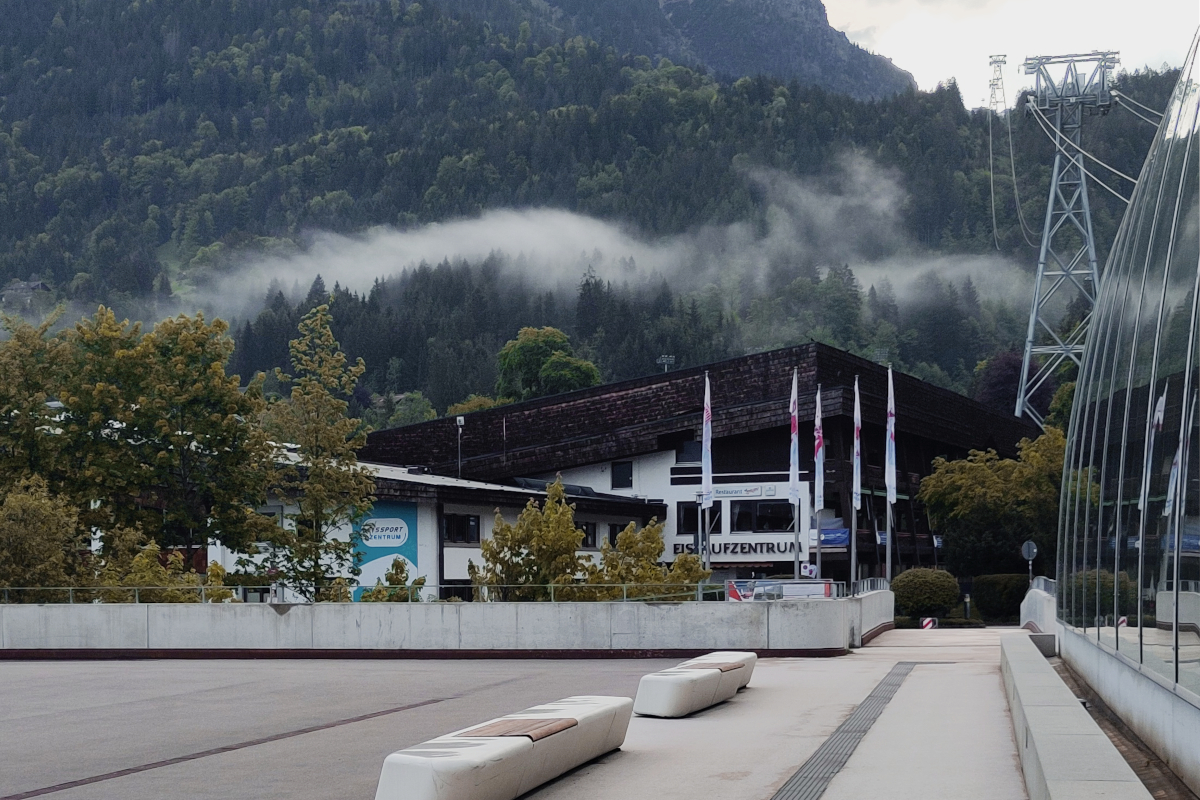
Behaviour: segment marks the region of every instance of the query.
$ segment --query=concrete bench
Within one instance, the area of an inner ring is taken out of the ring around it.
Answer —
[[[674,668],[646,675],[641,679],[633,708],[638,715],[675,718],[684,716],[732,698],[738,691],[749,683],[757,658],[754,653],[734,652],[718,652],[687,661]]]
[[[632,712],[632,700],[619,697],[579,696],[539,706],[466,728],[389,755],[384,761],[375,800],[512,800],[580,765],[622,746]]]
[[[757,660],[757,653],[745,651],[717,651],[685,661],[681,666],[714,662],[721,663],[741,663],[746,668],[744,672],[737,673],[739,678],[739,690],[747,685],[751,680]]]

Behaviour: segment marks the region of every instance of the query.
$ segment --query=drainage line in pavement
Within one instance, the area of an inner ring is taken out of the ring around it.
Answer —
[[[771,800],[817,800],[823,795],[831,781],[843,768],[863,738],[878,718],[913,668],[920,663],[948,663],[944,662],[898,662],[867,697],[775,794]]]
[[[524,680],[524,677],[516,677],[478,686],[469,692],[428,700],[299,729],[163,760],[51,786],[0,797],[0,800],[24,800],[66,790],[203,758],[325,730],[436,704],[465,697],[483,690]]]
[[[176,757],[60,784],[1,797],[0,800],[23,800],[96,783],[203,758],[324,730],[435,704],[455,698],[443,697],[317,725]]]

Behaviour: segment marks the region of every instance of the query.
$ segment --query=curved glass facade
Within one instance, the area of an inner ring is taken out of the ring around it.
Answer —
[[[1198,40],[1194,40],[1102,276],[1091,332],[1079,375],[1067,446],[1059,540],[1058,609],[1062,623],[1131,659],[1168,681],[1200,696],[1200,376],[1200,149],[1200,64],[1196,63]]]

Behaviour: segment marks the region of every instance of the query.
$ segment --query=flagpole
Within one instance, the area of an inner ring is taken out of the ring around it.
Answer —
[[[793,541],[794,580],[799,580],[801,576],[800,559],[800,521],[801,514],[799,468],[798,405],[798,369],[794,367],[789,407],[790,423],[789,468],[789,498],[794,505],[793,524],[794,543]]]
[[[710,542],[711,534],[709,527],[710,511],[713,501],[712,434],[711,392],[708,372],[706,370],[703,416],[702,441],[702,507],[703,511],[702,562],[705,570],[710,569],[711,563]]]
[[[822,549],[820,515],[824,505],[824,453],[823,426],[821,402],[821,387],[818,383],[816,395],[814,422],[814,439],[815,443],[814,458],[814,496],[813,509],[814,527],[816,531],[816,575],[818,579],[822,578]]]
[[[897,498],[896,456],[895,449],[895,423],[896,419],[892,369],[889,364],[888,373],[887,422],[886,429],[885,454],[886,518],[886,542],[887,546],[886,563],[886,577],[890,584],[893,574],[893,506]],[[895,549],[898,556],[898,543]]]
[[[892,576],[892,505],[890,502],[886,504],[886,537],[887,541],[886,556],[886,576],[890,584]]]
[[[858,522],[857,515],[861,507],[861,414],[858,377],[856,374],[854,392],[854,429],[853,452],[852,517],[850,521],[850,589],[852,594],[857,578],[857,526]]]

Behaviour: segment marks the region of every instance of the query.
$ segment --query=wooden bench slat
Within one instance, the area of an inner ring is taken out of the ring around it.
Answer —
[[[743,668],[745,664],[739,663],[728,663],[702,662],[697,663],[682,665],[677,668],[682,669],[718,669],[722,672],[728,672]]]
[[[572,718],[551,718],[549,719],[502,719],[490,724],[463,732],[458,736],[467,737],[527,736],[534,742],[577,726],[577,720]]]

